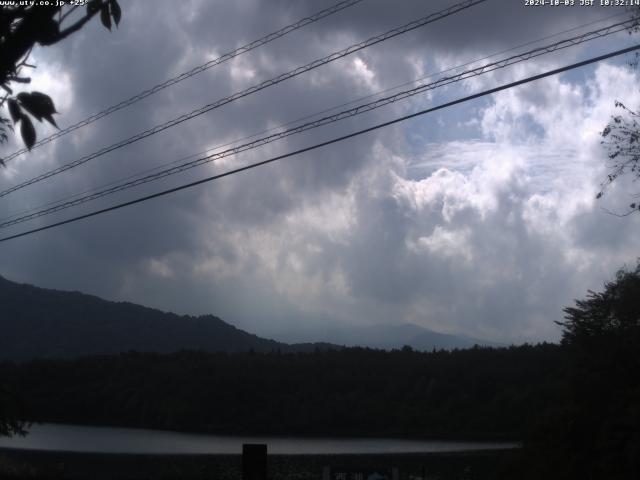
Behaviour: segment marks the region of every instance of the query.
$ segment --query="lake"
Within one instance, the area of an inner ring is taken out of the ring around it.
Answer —
[[[47,450],[81,452],[147,454],[241,454],[243,443],[267,443],[269,454],[370,454],[393,453],[455,452],[459,451],[500,449],[517,447],[517,443],[499,442],[466,442],[414,440],[371,438],[319,438],[224,436],[139,429],[83,426],[60,424],[41,424],[32,426],[27,436],[10,438],[0,437],[0,447],[36,450]]]

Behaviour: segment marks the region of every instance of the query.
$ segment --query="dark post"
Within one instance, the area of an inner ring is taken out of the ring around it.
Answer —
[[[242,480],[267,480],[267,444],[243,444],[242,463]]]

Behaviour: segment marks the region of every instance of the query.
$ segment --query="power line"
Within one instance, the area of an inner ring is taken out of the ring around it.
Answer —
[[[416,84],[421,81],[477,63],[531,45],[611,19],[622,16],[627,16],[626,12],[621,12],[564,30],[499,51],[437,72],[433,72],[423,76],[358,98],[281,124],[207,149],[196,153],[191,154],[127,176],[104,184],[51,201],[0,218],[0,226],[6,221],[19,217],[25,216],[54,205],[62,204],[71,199],[99,191],[134,178],[140,177],[144,175],[181,162],[193,158],[204,155],[224,147],[238,143],[318,116],[392,91],[410,85]]]
[[[571,32],[614,18],[628,15],[624,11],[564,30],[497,52],[436,72],[431,73],[407,82],[402,83],[356,99],[333,106],[315,113],[303,116],[291,121],[218,145],[196,153],[181,157],[177,159],[127,176],[74,194],[68,195],[60,199],[52,201],[0,218],[0,228],[5,221],[33,213],[51,206],[64,203],[71,199],[107,188],[122,182],[145,175],[171,165],[175,165],[183,161],[200,156],[227,146],[235,144],[300,122],[338,109],[410,85],[415,84],[423,80],[477,63],[502,54],[511,52],[530,45]]]
[[[343,0],[330,7],[266,35],[234,50],[226,53],[212,60],[154,86],[116,104],[88,117],[37,142],[32,146],[31,150],[55,140],[65,135],[135,103],[162,90],[234,58],[271,42],[292,32],[354,5],[364,0]],[[6,163],[24,153],[29,152],[28,148],[23,148],[12,153],[2,160]]]
[[[550,53],[619,32],[627,29],[634,22],[628,20],[542,47],[538,48],[469,70],[464,71],[452,76],[444,77],[432,83],[420,85],[412,89],[407,90],[331,115],[240,145],[175,166],[132,180],[83,196],[76,195],[73,197],[79,197],[35,212],[22,215],[16,218],[0,221],[0,228],[6,228],[20,223],[64,210],[90,201],[182,172],[201,165],[265,145],[274,141],[368,112],[389,104],[444,86],[494,71]]]
[[[301,149],[244,166],[229,171],[175,187],[99,210],[9,236],[0,238],[0,243],[88,218],[160,197],[248,170],[339,142],[367,133],[416,117],[472,100],[504,90],[577,68],[640,49],[640,45],[635,45],[583,61],[503,85],[436,106],[407,115],[342,136]]]
[[[444,69],[437,72],[432,72],[412,80],[398,84],[358,98],[286,122],[231,141],[226,142],[186,156],[131,174],[91,188],[28,208],[0,218],[0,224],[17,217],[22,217],[54,205],[62,204],[71,199],[92,193],[161,169],[220,149],[286,127],[353,104],[414,84],[432,77],[452,71],[531,45],[571,32],[585,28],[617,17],[628,16],[624,11],[615,14],[602,17],[593,21],[547,35],[476,59],[467,61],[462,64]]]
[[[344,49],[314,61],[283,74],[207,105],[126,139],[49,171],[0,192],[1,197],[85,163],[100,156],[160,132],[215,109],[238,99],[257,92],[344,57],[375,44],[382,42],[457,13],[487,0],[466,0],[451,7],[426,16]]]

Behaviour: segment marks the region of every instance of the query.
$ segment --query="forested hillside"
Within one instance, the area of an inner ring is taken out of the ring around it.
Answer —
[[[198,316],[182,316],[126,302],[112,302],[78,292],[67,292],[40,288],[29,285],[15,283],[0,277],[0,303],[2,311],[0,317],[0,359],[25,360],[35,358],[70,358],[84,355],[113,354],[129,351],[161,352],[165,353],[188,349],[222,352],[259,351],[264,352],[290,349],[289,345],[256,336],[239,329],[212,315]],[[292,349],[313,349],[311,345],[300,345]]]
[[[321,435],[347,435],[454,438],[521,439],[542,410],[558,402],[563,393],[558,366],[564,364],[564,352],[558,345],[545,344],[500,349],[480,348],[422,353],[406,349],[389,352],[357,348],[304,354],[214,354],[187,352],[166,355],[133,353],[71,360],[41,360],[20,364],[5,363],[0,368],[0,376],[26,399],[30,419],[44,421],[115,425],[223,433]]]

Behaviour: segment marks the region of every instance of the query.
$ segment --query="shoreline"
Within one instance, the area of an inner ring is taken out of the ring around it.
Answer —
[[[31,478],[38,479],[51,478],[77,480],[88,479],[104,480],[122,478],[133,479],[176,478],[192,479],[213,478],[220,480],[241,479],[242,456],[238,454],[149,454],[127,453],[97,453],[16,449],[1,447],[0,452],[0,475],[4,478]],[[497,472],[509,463],[517,453],[517,449],[486,451],[373,454],[268,454],[269,479],[282,480],[289,478],[322,479],[322,469],[325,465],[350,468],[382,468],[399,467],[401,478],[420,477],[426,472],[426,478],[454,479],[473,471],[473,478],[482,479],[496,478]],[[15,469],[16,475],[11,476],[11,468]]]
[[[186,426],[182,429],[160,428],[155,428],[151,426],[131,426],[130,424],[114,422],[110,423],[72,423],[64,421],[46,420],[28,420],[27,433],[32,426],[46,426],[77,427],[93,429],[106,429],[125,430],[135,432],[149,432],[165,434],[180,434],[198,436],[207,436],[237,438],[265,438],[284,439],[291,438],[331,440],[339,439],[372,440],[391,440],[425,442],[477,443],[517,443],[521,441],[517,438],[504,434],[495,433],[450,435],[443,434],[430,436],[410,435],[374,433],[370,434],[359,432],[350,433],[318,434],[313,433],[307,434],[297,432],[287,433],[243,432],[245,433],[231,432],[223,430],[191,429]]]

